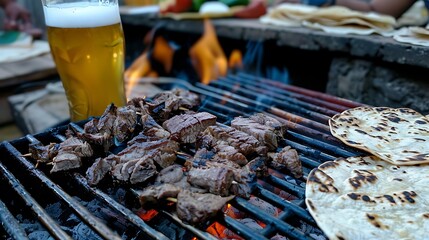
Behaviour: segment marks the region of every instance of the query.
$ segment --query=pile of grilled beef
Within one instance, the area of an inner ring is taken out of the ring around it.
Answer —
[[[141,186],[140,201],[143,206],[167,200],[177,202],[176,211],[180,219],[192,224],[202,223],[219,211],[227,202],[236,196],[249,198],[257,178],[266,176],[268,166],[278,169],[286,169],[298,178],[302,176],[302,168],[296,151],[288,146],[278,151],[280,141],[283,137],[286,129],[284,125],[276,119],[260,113],[247,118],[239,117],[233,119],[230,126],[216,123],[216,116],[206,112],[193,112],[199,105],[199,96],[183,89],[161,92],[150,99],[136,98],[130,101],[124,107],[108,106],[101,118],[95,118],[86,123],[83,130],[70,127],[67,131],[67,140],[61,143],[55,143],[45,146],[39,143],[30,145],[30,154],[40,163],[48,163],[54,165],[50,173],[80,168],[83,161],[91,161],[90,166],[86,171],[87,180],[92,185],[96,185],[105,178],[109,178],[116,182]],[[111,150],[123,146],[120,151],[113,155]],[[94,149],[102,149],[102,154],[95,154]],[[178,164],[177,156],[185,160]]]

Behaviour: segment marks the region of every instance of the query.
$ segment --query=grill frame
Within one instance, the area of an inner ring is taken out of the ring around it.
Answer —
[[[198,84],[194,86],[184,81],[174,79],[146,80],[145,83],[152,83],[166,90],[173,87],[179,87],[187,89],[203,97],[203,103],[198,111],[205,111],[217,115],[223,124],[229,124],[234,116],[247,116],[253,113],[262,112],[277,118],[286,124],[288,128],[283,144],[293,146],[299,153],[300,159],[304,165],[305,179],[309,171],[323,162],[335,159],[339,157],[348,157],[362,154],[363,153],[344,145],[330,134],[327,121],[332,115],[352,107],[357,107],[363,105],[351,101],[257,77],[242,73],[231,75],[213,82],[209,85]],[[8,183],[34,212],[41,223],[45,226],[52,236],[58,239],[71,239],[61,228],[25,189],[14,175],[7,168],[4,163],[13,160],[26,171],[37,178],[60,199],[68,205],[91,228],[103,239],[121,239],[119,235],[94,216],[83,206],[48,177],[23,155],[29,143],[40,141],[46,144],[52,141],[61,142],[65,140],[64,134],[68,126],[60,126],[39,134],[26,136],[12,141],[6,141],[0,144],[0,153],[5,153],[9,157],[3,158],[4,154],[0,154],[0,174],[2,178],[8,179]],[[278,172],[262,180],[270,185],[297,197],[298,201],[287,201],[257,182],[253,191],[253,195],[282,210],[278,217],[270,215],[244,199],[237,197],[231,202],[233,206],[267,225],[260,231],[255,231],[231,217],[227,216],[216,220],[246,239],[267,239],[278,233],[293,239],[312,239],[310,235],[302,233],[290,220],[296,218],[316,228],[317,225],[306,209],[304,201],[305,197],[305,183],[301,180],[294,184],[285,179],[286,172]],[[89,186],[82,174],[78,172],[66,172],[65,175],[77,183],[87,194],[103,203],[118,214],[148,237],[154,239],[170,239],[144,221],[128,208],[98,188]],[[0,201],[0,216],[2,220],[11,219],[3,226],[9,235],[17,239],[25,239],[26,234],[5,203]],[[217,239],[205,231],[183,223],[175,216],[163,210],[159,211],[199,239]],[[81,129],[86,121],[70,124],[76,129]],[[261,93],[265,95],[273,92],[271,99],[266,97],[258,98]],[[130,193],[136,193],[133,189],[129,188]]]

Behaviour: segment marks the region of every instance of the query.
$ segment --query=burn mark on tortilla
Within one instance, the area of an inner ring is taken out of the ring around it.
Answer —
[[[418,154],[419,152],[418,151],[408,150],[404,150],[401,152],[406,153],[414,153]]]
[[[388,201],[392,203],[396,203],[396,202],[392,196],[388,195],[383,195]]]
[[[349,140],[345,140],[350,144],[361,145],[359,143]]]
[[[395,178],[393,180],[398,181],[402,181],[404,180],[399,178]]]
[[[339,164],[333,161],[330,161],[328,162],[323,163],[320,167],[319,165],[319,169],[320,169],[324,170],[332,167],[333,168],[337,167],[338,165]]]
[[[316,207],[315,209],[313,202],[310,200],[307,201],[309,206],[311,209],[311,210],[316,211]]]
[[[387,117],[388,120],[395,123],[398,123],[402,120],[398,117],[389,117],[391,116]]]
[[[345,238],[341,236],[337,235],[335,236],[339,239],[337,240],[345,240]]]
[[[420,120],[416,120],[415,123],[418,124],[427,124],[427,122],[425,121]]]
[[[420,141],[425,142],[427,140],[420,138],[413,138],[417,141]]]
[[[361,187],[363,183],[373,183],[377,181],[377,177],[372,173],[366,170],[354,170],[354,174],[355,173],[358,175],[349,179],[349,183],[354,187],[352,188],[357,189]]]
[[[385,130],[385,128],[378,126],[376,127],[372,127],[374,130],[375,128],[375,130],[380,132]]]
[[[428,154],[419,154],[417,155],[416,155],[412,157],[409,158],[409,160],[416,161],[426,161],[428,158]]]
[[[424,213],[423,216],[424,218],[428,218],[429,220],[429,213]]]
[[[372,215],[367,213],[366,215],[370,223],[376,227],[382,229],[388,229],[389,227],[384,225],[380,222],[378,220],[378,216],[375,214]]]
[[[359,129],[355,129],[356,132],[366,135],[364,134],[369,134],[364,131]]]
[[[356,200],[360,199],[360,195],[358,194],[353,193],[349,193],[348,195],[347,193],[347,196],[354,200]]]
[[[413,197],[417,196],[417,194],[413,191],[409,192],[407,191],[403,191],[402,193],[406,200],[410,203],[415,203],[415,201]]]
[[[370,197],[366,195],[362,195],[362,200],[366,202],[376,203],[375,202],[375,201],[370,198]]]
[[[312,171],[308,177],[308,181],[311,182],[313,182],[319,185],[319,189],[318,190],[322,192],[333,192],[338,193],[338,189],[333,185],[334,181],[331,177],[324,172],[318,169],[316,169]]]

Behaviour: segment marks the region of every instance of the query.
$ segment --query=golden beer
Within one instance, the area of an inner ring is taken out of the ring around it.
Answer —
[[[124,68],[124,38],[119,16],[118,6],[113,5],[101,6],[88,3],[84,6],[73,4],[62,4],[58,6],[48,7],[44,6],[48,37],[51,51],[68,98],[71,120],[76,121],[83,120],[91,116],[100,116],[111,102],[119,106],[124,106],[126,100],[125,96],[123,76]]]

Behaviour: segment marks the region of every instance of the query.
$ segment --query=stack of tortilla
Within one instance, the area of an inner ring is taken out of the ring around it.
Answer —
[[[345,7],[338,6],[334,6],[322,8],[311,6],[296,4],[289,4],[285,3],[280,5],[273,9],[271,9],[267,15],[261,18],[261,22],[271,24],[285,26],[304,26],[322,30],[329,33],[340,34],[350,34],[367,35],[375,33],[386,36],[392,36],[396,21],[393,17],[370,12],[371,13],[367,13],[351,10]]]
[[[420,27],[404,27],[394,33],[393,37],[394,39],[399,42],[422,46],[429,46],[429,29]]]
[[[326,162],[315,169],[308,175],[306,190],[306,201],[309,211],[325,234],[331,239],[427,239],[429,227],[429,119],[413,110],[404,108],[358,107],[336,115],[330,119],[329,123],[332,134],[346,144],[368,152],[374,156],[358,157],[353,157]]]

